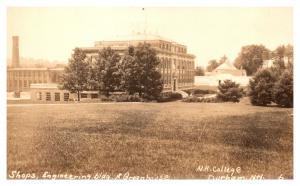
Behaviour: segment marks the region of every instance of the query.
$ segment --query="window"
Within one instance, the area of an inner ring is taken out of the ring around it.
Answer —
[[[24,80],[24,88],[27,88],[27,80]]]
[[[81,98],[87,98],[87,94],[85,93],[81,93]]]
[[[69,99],[69,93],[64,93],[64,101],[68,101]]]
[[[39,92],[36,94],[37,98],[36,96],[37,100],[42,100],[42,92]]]
[[[9,80],[9,86],[10,88],[14,85],[13,84],[12,80]]]
[[[51,93],[50,92],[46,92],[46,101],[51,101]]]
[[[55,93],[55,101],[60,101],[60,93]]]
[[[98,94],[91,94],[91,98],[93,99],[98,98]]]

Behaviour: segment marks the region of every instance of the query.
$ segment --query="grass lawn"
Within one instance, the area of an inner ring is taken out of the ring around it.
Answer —
[[[167,175],[172,179],[176,178],[207,179],[210,174],[216,177],[231,174],[221,167],[230,169],[240,167],[240,171],[232,176],[244,176],[248,179],[253,175],[262,175],[267,179],[273,179],[281,176],[288,179],[293,178],[293,118],[291,117],[292,109],[273,107],[253,107],[245,100],[240,103],[185,103],[181,102],[163,103],[142,103],[134,104],[126,103],[104,104],[30,105],[8,105],[8,147],[7,151],[8,175],[17,170],[21,173],[34,173],[40,177],[46,171],[55,174],[69,174],[80,175],[101,173],[113,177],[120,173],[128,173],[132,176],[148,176],[156,178],[162,175]],[[199,169],[203,166],[210,167],[204,171]]]

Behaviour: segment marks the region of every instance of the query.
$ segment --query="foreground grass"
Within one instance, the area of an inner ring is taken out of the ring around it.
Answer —
[[[8,174],[15,170],[25,173],[35,173],[41,176],[45,170],[52,173],[66,173],[79,175],[101,173],[112,175],[128,172],[133,176],[152,176],[167,175],[171,178],[198,178],[207,179],[210,172],[196,171],[197,167],[204,166],[213,166],[242,167],[239,176],[247,176],[263,174],[264,178],[274,179],[281,175],[285,178],[293,178],[293,132],[291,113],[291,109],[264,107],[254,107],[246,103],[233,104],[229,103],[201,103],[186,103],[176,102],[161,104],[154,103],[101,105],[93,104],[47,105],[17,106],[8,107]],[[212,173],[217,176],[226,173]]]

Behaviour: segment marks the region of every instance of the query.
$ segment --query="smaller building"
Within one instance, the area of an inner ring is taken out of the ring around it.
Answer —
[[[60,89],[58,88],[58,84],[53,84],[49,83],[47,84],[31,84],[30,86],[30,90],[31,100],[34,101],[56,102],[64,102],[77,100],[77,94],[75,93],[70,93],[69,91]],[[99,98],[99,95],[98,91],[82,91],[80,96],[82,100],[89,99],[94,99]]]
[[[228,61],[226,61],[222,64],[212,71],[213,72],[209,74],[211,75],[213,75],[228,74],[234,76],[246,76],[246,71],[241,69],[238,69],[227,60]]]
[[[212,89],[216,90],[220,82],[222,82],[225,80],[231,80],[239,84],[241,85],[239,86],[245,87],[248,85],[250,77],[246,75],[246,71],[241,69],[241,70],[238,69],[228,61],[226,61],[211,72],[209,73],[205,73],[205,76],[195,76],[195,86],[199,88],[206,89]]]
[[[274,59],[270,59],[268,60],[264,60],[261,68],[264,69],[273,67],[275,65],[275,61]],[[287,58],[289,57],[284,57],[283,60],[284,65],[287,66],[290,62],[291,64],[291,59]]]
[[[63,72],[64,68],[8,68],[7,71],[7,91],[10,92],[15,92],[30,91],[30,88],[31,84],[37,84],[58,83],[60,82],[60,78]]]

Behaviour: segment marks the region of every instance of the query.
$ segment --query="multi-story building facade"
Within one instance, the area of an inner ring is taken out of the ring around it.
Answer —
[[[93,47],[82,47],[81,49],[86,52],[87,55],[92,58],[96,56],[100,50],[104,48],[109,47],[118,52],[122,56],[127,51],[129,46],[136,46],[140,43],[146,42],[150,44],[157,52],[158,57],[160,61],[159,70],[161,73],[164,86],[164,91],[177,91],[175,90],[191,87],[194,85],[194,76],[195,56],[187,53],[187,47],[184,45],[178,43],[158,36],[150,35],[137,35],[126,38],[122,38],[117,40],[109,41],[97,41]]]
[[[63,72],[63,68],[23,68],[17,67],[19,68],[8,68],[7,71],[7,91],[10,92],[16,92],[29,91],[30,89],[30,85],[33,84],[38,84],[55,83],[59,83],[60,79],[60,75],[61,76]]]
[[[33,84],[59,83],[61,74],[63,73],[63,68],[25,68],[20,64],[19,53],[19,37],[17,36],[13,36],[12,39],[13,43],[12,54],[12,64],[7,69],[7,91],[10,92],[16,92],[29,91],[30,89],[30,85]]]
[[[138,35],[134,37],[127,39],[111,41],[97,41],[93,47],[80,48],[86,52],[87,56],[91,58],[97,56],[100,50],[106,47],[110,47],[118,52],[123,57],[129,46],[136,46],[140,43],[147,42],[157,51],[157,55],[160,61],[158,69],[161,73],[165,92],[176,91],[179,89],[183,89],[193,87],[194,83],[194,64],[195,56],[187,53],[187,47],[183,45],[170,40],[165,39],[158,36],[150,36]],[[31,91],[31,99],[43,101],[65,101],[69,99],[73,99],[72,94],[64,90],[59,90],[57,86],[64,69],[62,68],[22,68],[19,62],[18,45],[18,37],[13,37],[13,55],[12,66],[7,68],[7,92],[18,92]],[[94,91],[87,91],[82,93],[81,98],[97,98],[98,93]]]

